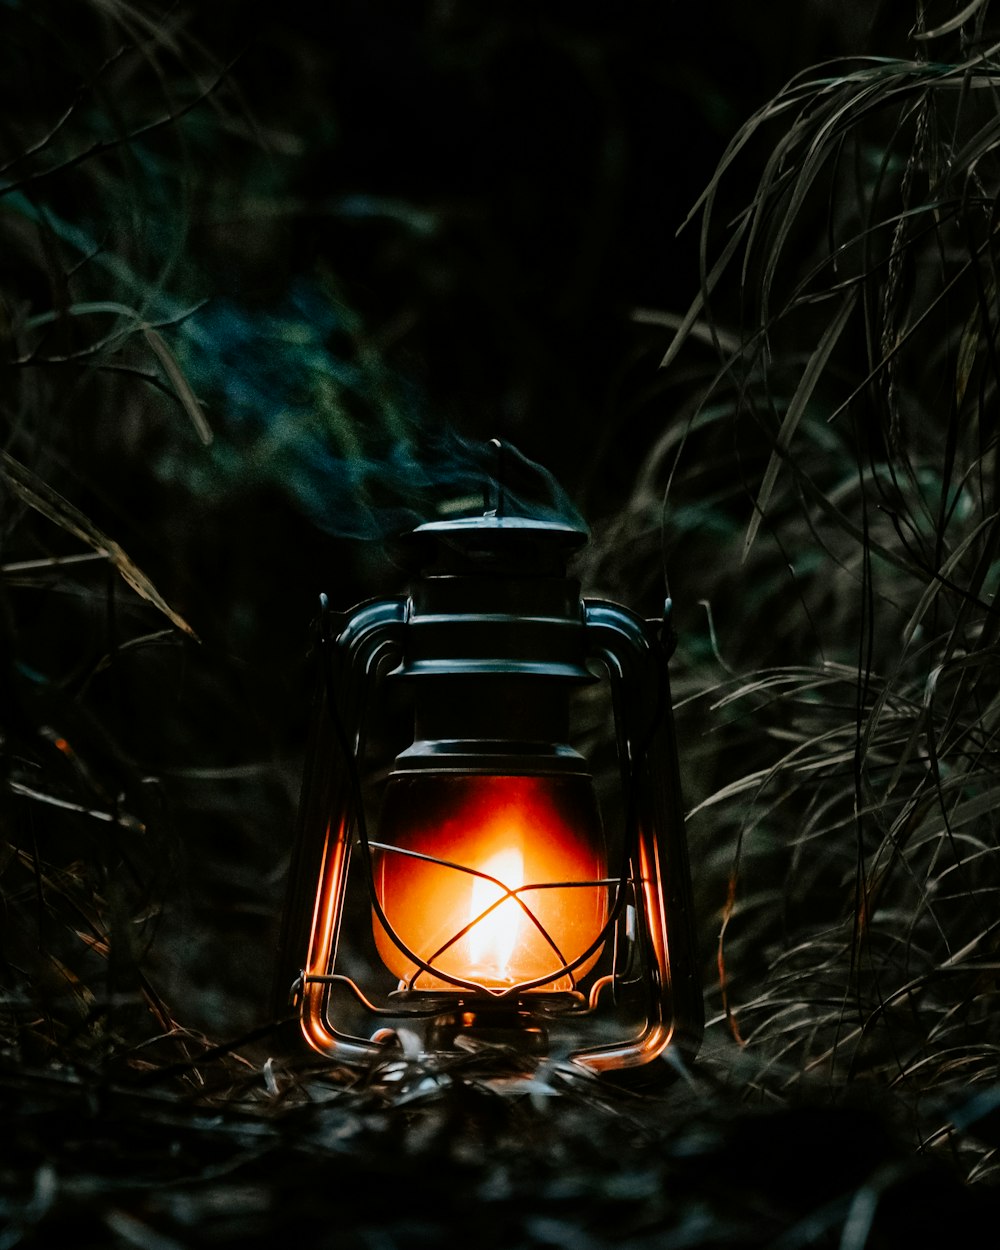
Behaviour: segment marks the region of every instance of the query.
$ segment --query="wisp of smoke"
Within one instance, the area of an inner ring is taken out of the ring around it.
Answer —
[[[530,516],[584,526],[571,501],[550,473],[509,446],[465,438],[446,421],[428,416],[420,392],[363,345],[352,317],[315,286],[300,283],[277,309],[254,310],[227,300],[215,301],[184,322],[178,352],[189,381],[208,408],[216,438],[210,450],[199,450],[198,462],[173,448],[161,467],[168,476],[182,475],[199,492],[212,493],[268,487],[279,489],[322,530],[345,537],[379,541],[429,520],[475,514],[495,506],[508,516]]]

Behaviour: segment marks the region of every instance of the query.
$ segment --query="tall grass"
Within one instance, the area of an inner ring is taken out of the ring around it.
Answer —
[[[187,319],[211,290],[193,242],[257,152],[252,124],[232,85],[229,61],[205,49],[184,10],[143,3],[56,3],[5,6],[0,172],[2,394],[0,402],[0,699],[2,706],[0,878],[3,894],[2,1058],[8,1064],[123,1075],[186,1057],[196,1025],[226,1018],[211,979],[221,963],[245,996],[257,978],[246,953],[198,937],[198,915],[235,925],[259,941],[269,921],[259,881],[270,865],[269,835],[289,796],[260,708],[246,696],[248,660],[226,634],[241,605],[208,596],[195,551],[220,579],[245,577],[246,560],[211,549],[220,524],[207,507],[156,470],[169,454],[210,462],[214,421],[177,360]],[[241,790],[251,809],[240,815],[236,796]]]
[[[679,682],[686,731],[693,859],[716,910],[716,1036],[725,1029],[758,1065],[753,1082],[772,1094],[822,1087],[891,1090],[920,1110],[920,1143],[949,1141],[972,1093],[988,1090],[979,1112],[994,1104],[998,1078],[1000,848],[998,844],[1000,495],[998,491],[1000,40],[985,0],[932,27],[919,4],[909,59],[865,58],[820,66],[795,78],[738,132],[691,216],[701,226],[702,286],[667,347],[662,368],[686,401],[644,466],[627,509],[607,530],[598,573],[614,582],[610,552],[625,534],[642,534],[646,577],[659,532],[664,561],[686,597],[705,600],[705,629],[693,618]],[[755,190],[735,217],[720,222],[717,207],[748,182]],[[969,1164],[970,1175],[996,1177],[994,1153],[981,1142]],[[714,340],[720,364],[710,373],[704,342]]]

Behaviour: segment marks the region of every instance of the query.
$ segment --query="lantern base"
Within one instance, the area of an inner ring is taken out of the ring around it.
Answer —
[[[544,1055],[548,1049],[548,1037],[545,1030],[537,1025],[528,1013],[512,1009],[473,1010],[463,1009],[437,1016],[430,1024],[427,1036],[430,1050],[453,1051],[461,1048],[457,1041],[463,1037],[475,1044],[508,1048],[531,1056]]]

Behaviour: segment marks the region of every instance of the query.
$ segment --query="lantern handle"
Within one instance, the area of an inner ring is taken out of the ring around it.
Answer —
[[[363,705],[370,677],[389,654],[400,652],[407,605],[405,599],[369,600],[347,615],[331,612],[327,595],[320,595],[319,616],[313,624],[313,655],[318,679],[300,803],[298,826],[288,878],[288,900],[278,947],[275,1010],[284,1009],[282,999],[291,985],[293,996],[300,997],[316,962],[314,949],[331,941],[337,925],[323,921],[295,901],[312,897],[321,873],[326,871],[328,833],[345,840],[361,794],[356,755]],[[340,768],[330,769],[331,752],[339,759]],[[307,952],[305,970],[302,964],[302,952]]]
[[[609,673],[619,745],[619,758],[627,806],[626,831],[633,860],[633,878],[642,896],[643,935],[646,958],[650,960],[654,983],[648,1005],[647,1024],[643,1036],[626,1049],[598,1047],[579,1054],[580,1061],[600,1068],[615,1050],[619,1062],[644,1063],[662,1053],[675,1042],[689,1055],[697,1051],[703,1029],[703,1006],[696,959],[690,879],[667,663],[677,641],[671,624],[672,600],[666,599],[662,620],[647,621],[618,604],[600,600],[583,600],[589,658],[603,663]]]

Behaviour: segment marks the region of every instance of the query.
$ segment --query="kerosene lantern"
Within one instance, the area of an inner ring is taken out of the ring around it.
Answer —
[[[279,960],[279,993],[297,1008],[302,1034],[313,1049],[340,1062],[364,1061],[396,1044],[426,1055],[493,1044],[529,1063],[547,1054],[599,1073],[646,1064],[670,1051],[690,1057],[701,1042],[702,1001],[693,941],[691,894],[667,669],[672,637],[668,617],[650,622],[611,602],[583,599],[565,567],[587,533],[573,524],[488,514],[425,524],[402,540],[401,553],[412,579],[408,596],[371,601],[337,617],[324,607],[318,629],[320,681]],[[605,707],[613,784],[600,803],[591,764],[573,742],[580,708]]]

